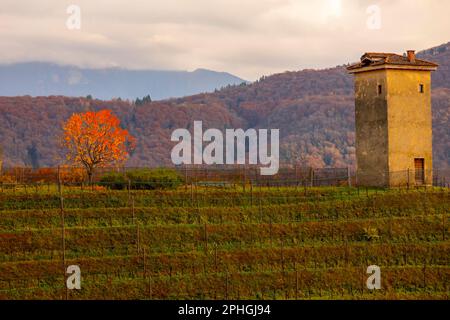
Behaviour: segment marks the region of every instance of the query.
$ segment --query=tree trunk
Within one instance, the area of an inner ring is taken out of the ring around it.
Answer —
[[[93,169],[92,167],[88,167],[87,170],[88,180],[89,186],[93,187]]]

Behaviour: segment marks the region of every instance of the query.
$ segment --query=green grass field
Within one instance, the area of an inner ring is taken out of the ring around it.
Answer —
[[[448,189],[384,190],[380,189],[275,187],[269,188],[183,188],[173,191],[123,191],[63,189],[64,221],[64,251],[61,204],[56,187],[5,190],[0,193],[0,299],[66,299],[114,299],[448,299],[450,291],[450,250],[449,231],[450,193]],[[81,290],[65,290],[65,268],[69,265],[80,265],[82,278]],[[368,290],[366,268],[377,264],[381,269],[381,290]]]

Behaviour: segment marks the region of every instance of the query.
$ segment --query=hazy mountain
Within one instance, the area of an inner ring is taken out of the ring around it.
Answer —
[[[353,80],[343,66],[321,70],[306,70],[282,73],[264,77],[254,83],[231,86],[213,93],[202,94],[138,105],[119,100],[109,101],[58,96],[44,97],[0,97],[0,143],[4,148],[5,166],[28,165],[53,166],[59,163],[58,156],[61,152],[56,139],[61,136],[62,123],[73,113],[108,108],[120,117],[122,123],[137,139],[137,147],[128,162],[129,166],[144,166],[171,165],[170,152],[174,144],[169,138],[175,128],[192,128],[193,120],[202,120],[204,128],[257,128],[280,129],[280,154],[282,161],[317,167],[342,167],[355,165],[354,100]],[[420,56],[439,63],[440,67],[433,75],[433,140],[434,162],[436,168],[450,168],[450,43],[421,52]]]
[[[91,95],[96,98],[107,100],[114,98],[133,99],[149,95],[155,100],[185,96],[205,92],[210,92],[228,85],[239,84],[246,81],[228,73],[199,69],[192,72],[182,71],[136,70],[129,70],[116,68],[98,69],[87,69],[70,66],[62,66],[54,64],[34,62],[5,65],[0,65],[0,96],[19,96],[24,95],[39,96],[60,95],[77,97]]]

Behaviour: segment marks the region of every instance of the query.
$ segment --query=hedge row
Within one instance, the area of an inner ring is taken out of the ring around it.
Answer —
[[[381,291],[373,293],[366,288],[366,267],[347,267],[327,270],[310,270],[300,269],[296,271],[282,272],[254,272],[203,274],[166,277],[142,277],[136,274],[86,276],[82,281],[82,290],[70,292],[70,299],[251,299],[336,298],[354,299],[367,297],[383,299],[401,297],[409,298],[414,297],[433,299],[439,298],[448,300],[448,283],[444,280],[450,278],[450,267],[393,267],[383,268],[381,280]],[[43,279],[28,288],[25,286],[21,289],[0,291],[0,299],[57,299],[64,297],[65,291],[62,286],[62,278],[51,281]]]
[[[276,224],[277,223],[221,225],[179,225],[157,226],[136,227],[74,228],[67,228],[65,234],[66,249],[70,252],[87,252],[91,250],[107,247],[120,247],[137,245],[138,241],[142,246],[148,246],[152,250],[173,252],[191,250],[196,250],[200,247],[216,243],[222,247],[249,244],[256,246],[275,242],[281,239],[287,244],[299,245],[303,243],[316,243],[355,241],[367,242],[412,241],[439,241],[447,239],[449,225],[446,221],[446,216],[433,215],[435,216],[418,216],[398,218],[366,219],[347,221],[310,221],[298,223]],[[27,231],[0,234],[0,253],[10,255],[16,252],[31,252],[44,249],[49,250],[59,250],[61,246],[61,229],[48,229],[36,231]]]
[[[81,267],[83,274],[126,273],[143,273],[145,268],[147,273],[156,276],[208,273],[214,273],[227,271],[233,273],[247,271],[255,272],[271,270],[275,271],[301,269],[323,269],[353,266],[368,266],[374,264],[381,267],[439,265],[448,266],[450,262],[450,246],[448,242],[439,242],[431,245],[427,243],[407,244],[355,244],[294,247],[260,248],[228,250],[218,249],[213,246],[205,252],[190,252],[167,254],[145,254],[141,251],[140,255],[127,256],[83,257],[66,260],[67,265],[75,264]],[[42,278],[61,275],[61,257],[57,260],[39,260],[5,263],[0,264],[0,273],[4,279],[15,279]]]
[[[208,190],[192,193],[188,190],[183,192],[173,191],[134,191],[130,193],[122,191],[71,192],[67,191],[64,195],[65,208],[123,207],[131,207],[131,198],[134,198],[135,206],[142,207],[187,207],[236,206],[265,205],[276,205],[302,203],[306,201],[322,201],[356,199],[376,199],[373,201],[379,201],[389,196],[398,198],[425,199],[432,196],[438,197],[444,202],[450,202],[450,192],[436,190],[424,192],[412,191],[408,192],[384,191],[376,194],[372,192],[368,198],[363,194],[358,195],[353,189],[349,194],[342,192],[338,192],[332,189],[316,190],[308,190],[306,196],[302,191],[295,192],[294,187],[285,191],[267,190],[251,192],[233,192]],[[58,194],[40,194],[18,195],[0,193],[0,211],[9,210],[42,209],[59,208],[60,202]]]
[[[404,198],[387,196],[382,199],[362,199],[322,202],[307,202],[299,204],[253,206],[247,207],[201,207],[197,208],[187,207],[173,208],[175,207],[161,208],[157,207],[119,208],[65,209],[65,222],[67,227],[88,227],[121,226],[135,223],[134,217],[142,225],[194,224],[201,223],[215,224],[232,223],[274,223],[293,222],[313,220],[344,220],[364,218],[397,217],[428,214],[428,215],[450,213],[450,202],[443,202],[439,195],[426,196],[419,197],[415,196]],[[61,214],[59,209],[48,209],[46,210],[18,211],[5,211],[0,214],[0,230],[4,231],[28,229],[60,227],[61,221]]]

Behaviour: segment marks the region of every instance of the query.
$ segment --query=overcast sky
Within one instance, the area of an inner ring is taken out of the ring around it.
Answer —
[[[58,0],[0,0],[0,63],[31,61],[44,61],[88,67],[116,66],[125,68],[142,69],[192,70],[202,68],[229,72],[249,80],[255,80],[261,76],[291,70],[329,67],[358,60],[364,51],[382,51],[403,52],[407,49],[424,49],[450,41],[450,1],[446,0],[288,0]],[[81,24],[77,30],[77,12],[66,13],[70,5],[76,5],[80,8]]]

